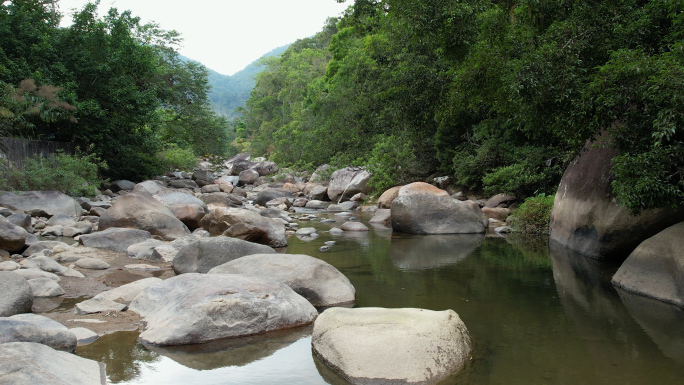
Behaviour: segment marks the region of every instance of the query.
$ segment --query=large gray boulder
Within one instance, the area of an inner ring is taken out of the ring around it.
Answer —
[[[293,193],[290,191],[282,189],[265,189],[259,193],[253,203],[256,205],[266,206],[266,203],[274,199],[283,197],[288,198],[293,198]]]
[[[12,223],[4,217],[0,215],[0,249],[6,250],[10,252],[16,252],[21,250],[25,245],[26,238],[28,233],[25,229]]]
[[[314,323],[312,342],[313,351],[322,361],[353,384],[434,384],[463,368],[467,361],[471,350],[471,341],[466,327],[454,310],[436,311],[419,309],[345,308],[332,308],[323,312]]]
[[[666,229],[641,243],[629,256],[620,267],[611,280],[614,285],[630,292],[662,301],[684,307],[684,255],[684,221]]]
[[[27,313],[29,314],[19,314],[9,317],[0,317],[0,344],[15,342],[33,342],[43,344],[55,349],[69,352],[73,352],[77,345],[77,340],[74,334],[69,331],[66,327],[58,322],[37,314]]]
[[[136,229],[122,228],[108,228],[108,229],[94,233],[80,236],[79,241],[84,246],[89,247],[107,249],[122,252],[126,252],[129,246],[135,244],[151,239],[151,235],[148,231]]]
[[[31,287],[32,293],[35,298],[48,298],[60,296],[65,294],[64,289],[55,281],[49,278],[36,278],[28,280],[28,282]]]
[[[200,199],[207,204],[208,209],[212,209],[218,207],[242,207],[244,204],[244,198],[240,197],[236,195],[222,192],[215,193],[202,194]]]
[[[239,177],[238,186],[250,185],[255,183],[259,177],[259,172],[253,169],[248,169],[239,173]]]
[[[569,165],[562,178],[556,195],[550,221],[550,239],[563,246],[587,256],[598,259],[622,261],[642,242],[668,227],[684,220],[684,209],[673,210],[667,209],[643,211],[640,215],[634,216],[624,207],[619,205],[612,191],[611,159],[618,154],[616,150],[609,148],[593,148],[589,142],[580,156]]]
[[[252,166],[252,170],[253,169],[258,172],[259,176],[268,176],[277,173],[279,169],[278,165],[276,163],[269,161],[264,161],[256,164]]]
[[[131,193],[123,196],[118,199],[111,208],[107,210],[100,218],[99,223],[99,230],[105,230],[112,227],[121,228],[130,228],[144,230],[150,232],[150,234],[159,236],[167,240],[173,240],[190,235],[189,229],[178,219],[174,215],[166,206],[148,194],[142,193]]]
[[[448,197],[429,195],[400,195],[393,202],[391,208],[391,218],[392,228],[396,231],[413,234],[453,234],[482,233],[486,230],[482,220],[481,210],[478,214],[473,207]]]
[[[146,193],[150,195],[154,195],[162,193],[166,191],[167,189],[164,182],[156,180],[149,180],[138,183],[134,186],[133,191],[136,192]]]
[[[172,263],[174,271],[178,274],[191,273],[206,273],[213,268],[222,264],[247,255],[263,253],[275,253],[274,249],[267,246],[229,237],[221,236],[209,238],[197,238],[181,248],[176,255]]]
[[[176,205],[188,205],[192,204],[200,206],[207,210],[207,205],[200,199],[190,194],[182,192],[174,191],[154,195],[155,200],[156,199],[166,206],[169,207]]]
[[[367,184],[370,179],[371,174],[367,171],[357,167],[348,167],[335,171],[332,175],[327,191],[328,196],[330,201],[337,202],[348,201],[353,196],[358,193],[368,194],[368,189]]]
[[[31,288],[27,280],[18,274],[12,271],[0,271],[0,296],[0,317],[9,317],[18,314],[31,312],[33,301],[33,296]]]
[[[199,274],[185,274],[166,279],[163,283],[146,288],[131,304],[130,309],[144,317],[146,328],[140,336],[141,341],[157,345],[176,345],[201,343],[224,338],[246,336],[304,325],[312,322],[318,313],[310,303],[287,286],[279,282],[253,277],[218,274],[213,275]]]
[[[387,226],[391,226],[391,210],[389,209],[383,209],[381,208],[376,211],[374,215],[369,221],[369,223],[372,223],[379,224]]]
[[[72,198],[58,191],[34,191],[12,192],[0,191],[0,206],[7,207],[15,211],[22,211],[34,216],[38,216],[51,217],[57,214],[63,214],[75,217],[80,216],[82,209],[78,202]]]
[[[285,231],[285,226],[282,222],[275,219],[264,217],[253,211],[245,209],[231,208],[216,208],[203,217],[202,221],[202,227],[213,235],[222,234],[228,236],[266,245],[277,248],[287,246],[287,241]]]
[[[298,254],[256,254],[242,257],[227,263],[218,266],[210,270],[208,274],[239,274],[276,280],[287,285],[310,302],[313,306],[334,306],[353,303],[355,299],[355,289],[347,277],[331,265],[321,260],[310,256]]]
[[[444,197],[449,197],[448,192],[432,185],[424,182],[415,182],[410,184],[399,187],[397,192],[397,196],[420,195],[430,195]]]
[[[0,380],[3,384],[12,385],[34,384],[67,385],[82,385],[107,384],[104,364],[77,356],[73,354],[56,350],[42,344],[27,342],[13,342],[15,343],[0,344]]]

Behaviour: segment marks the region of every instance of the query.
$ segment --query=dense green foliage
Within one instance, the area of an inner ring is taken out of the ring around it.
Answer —
[[[620,200],[634,211],[684,202],[684,111],[681,107],[684,95],[684,0],[623,0],[611,2],[514,0],[356,0],[339,20],[331,20],[317,36],[294,43],[280,58],[269,62],[267,70],[260,75],[246,107],[243,127],[238,130],[238,141],[244,148],[287,165],[317,165],[330,162],[360,164],[379,170],[373,182],[378,189],[413,178],[438,174],[453,176],[457,184],[475,191],[513,193],[523,196],[554,192],[567,163],[575,157],[585,142],[605,131],[614,139],[604,144],[618,148],[619,156],[614,160],[615,182],[613,187]],[[385,154],[394,146],[398,156]]]
[[[32,191],[36,190],[53,191],[59,191],[74,196],[95,196],[104,181],[99,178],[98,170],[107,169],[107,164],[92,154],[83,154],[77,150],[75,155],[71,155],[60,152],[53,154],[46,158],[38,156],[27,159],[20,165],[0,163],[0,190]]]
[[[108,163],[109,168],[102,171],[113,178],[141,179],[162,172],[166,166],[156,154],[170,146],[189,150],[198,155],[213,153],[224,155],[231,140],[228,121],[212,112],[208,98],[208,70],[197,63],[181,61],[175,49],[180,40],[176,32],[161,31],[156,25],[143,25],[128,11],[120,13],[113,8],[103,18],[97,15],[97,4],[90,3],[73,15],[73,25],[68,28],[59,28],[61,16],[53,7],[54,0],[14,0],[10,2],[0,1],[0,135],[71,142],[91,150]]]
[[[540,194],[538,196],[527,198],[523,204],[514,212],[514,219],[512,225],[513,229],[518,232],[536,234],[544,234],[549,232],[549,224],[551,212],[554,204],[555,195],[550,195]]]

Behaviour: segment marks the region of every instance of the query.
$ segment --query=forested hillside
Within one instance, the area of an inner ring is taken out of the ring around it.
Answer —
[[[74,24],[68,28],[59,28],[61,16],[53,7],[55,1],[35,0],[14,0],[10,2],[0,1],[0,136],[72,142],[85,151],[106,161],[108,168],[102,170],[106,176],[136,180],[156,175],[181,163],[196,162],[197,155],[212,154],[225,155],[232,138],[227,120],[212,111],[208,98],[208,70],[198,63],[181,61],[176,49],[179,38],[178,33],[160,30],[156,25],[144,25],[128,11],[120,12],[113,8],[104,16],[98,16],[96,4],[88,4],[74,16]]]
[[[339,165],[353,163],[369,167],[374,173],[372,184],[378,190],[416,178],[437,175],[454,176],[456,183],[474,191],[515,193],[524,196],[554,191],[565,168],[587,140],[607,132],[596,145],[617,147],[619,154],[613,161],[614,190],[621,201],[634,210],[684,203],[684,19],[684,1],[678,0],[567,1],[491,0],[355,0],[341,19],[331,20],[317,36],[293,43],[280,59],[270,61],[247,102],[243,125],[238,128],[237,144],[256,155],[265,155],[282,164],[311,167],[330,162]]]
[[[282,55],[290,44],[274,49],[264,55],[259,59],[253,62],[243,69],[232,75],[223,75],[210,69],[208,78],[211,89],[208,95],[214,109],[219,114],[230,118],[234,116],[236,108],[243,107],[256,83],[256,75],[264,69],[267,58]]]

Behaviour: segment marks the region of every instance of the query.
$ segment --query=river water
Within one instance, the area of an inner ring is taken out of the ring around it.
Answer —
[[[454,309],[465,322],[474,344],[472,360],[460,374],[445,380],[444,384],[684,384],[684,312],[676,307],[616,290],[609,282],[618,266],[598,262],[549,244],[547,238],[487,237],[476,235],[419,236],[394,233],[383,226],[372,227],[368,233],[346,233],[336,236],[325,232],[332,226],[341,224],[344,220],[339,217],[325,214],[339,223],[300,222],[301,227],[318,227],[320,237],[313,240],[290,239],[286,253],[310,255],[327,261],[347,276],[356,288],[356,307],[412,307],[436,310]],[[168,348],[146,347],[136,342],[137,333],[117,333],[105,336],[93,344],[77,348],[78,355],[106,363],[109,382],[120,384],[345,384],[344,380],[321,364],[311,353],[311,327],[196,346]],[[337,242],[328,252],[318,250],[329,239]]]

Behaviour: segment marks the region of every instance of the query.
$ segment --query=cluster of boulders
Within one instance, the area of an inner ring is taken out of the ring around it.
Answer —
[[[74,306],[74,313],[80,316],[132,314],[145,324],[139,340],[152,345],[192,344],[258,334],[315,323],[312,346],[321,359],[353,383],[371,378],[379,382],[434,383],[465,366],[471,349],[467,330],[454,311],[437,312],[415,309],[339,309],[354,304],[355,288],[341,272],[322,260],[306,255],[281,254],[276,249],[286,247],[290,236],[307,242],[317,239],[320,229],[298,225],[312,220],[330,224],[330,234],[370,231],[354,213],[367,198],[370,174],[362,168],[347,168],[335,171],[328,182],[320,176],[331,171],[323,166],[307,181],[286,173],[273,178],[279,167],[264,160],[253,161],[243,153],[213,172],[205,168],[190,173],[176,172],[139,183],[117,181],[95,198],[72,198],[57,192],[0,192],[0,304],[0,378],[27,383],[94,383],[105,379],[104,365],[69,354],[76,346],[97,340],[98,334],[84,328],[68,328],[46,316],[30,313],[36,298],[66,295],[61,280],[73,283],[112,268],[102,255],[103,250],[135,262],[125,269],[172,269],[174,275],[165,279],[149,277],[97,292]],[[488,220],[478,202],[462,201],[419,183],[399,188],[396,195],[379,207],[365,208],[376,213],[372,224],[391,226],[400,231],[422,233],[484,233]],[[383,356],[382,364],[359,366],[358,346],[367,357]],[[341,221],[318,217],[322,209]],[[336,242],[328,240],[319,250],[328,251]],[[400,336],[403,344],[400,353],[394,348]],[[396,362],[412,362],[398,371]],[[31,365],[17,365],[27,359],[33,360]],[[434,213],[421,217],[417,211]],[[319,315],[318,309],[330,308]]]
[[[580,155],[565,171],[556,195],[550,225],[550,240],[559,245],[586,257],[623,263],[612,279],[613,285],[632,293],[656,299],[684,307],[684,207],[646,210],[635,216],[627,208],[619,204],[612,190],[611,160],[618,154],[616,149],[588,142]]]

